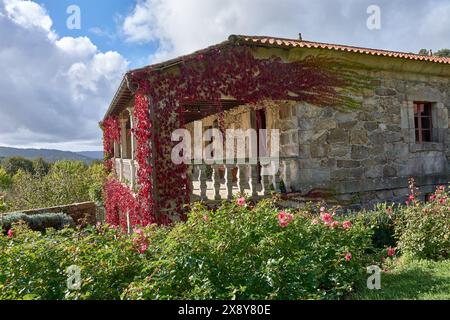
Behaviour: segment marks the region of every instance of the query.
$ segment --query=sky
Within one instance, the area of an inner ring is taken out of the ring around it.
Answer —
[[[123,75],[127,70],[162,61],[226,40],[230,34],[268,35],[297,39],[299,32],[307,40],[418,53],[421,48],[436,50],[450,46],[450,0],[271,0],[39,0],[0,0],[0,146],[48,148],[72,151],[102,150],[101,131],[98,124],[102,119]],[[379,9],[377,28],[368,27],[367,21],[374,18],[373,4]]]

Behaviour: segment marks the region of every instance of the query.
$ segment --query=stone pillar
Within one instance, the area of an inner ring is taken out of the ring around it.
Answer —
[[[121,159],[126,159],[128,155],[127,154],[127,142],[126,144],[127,138],[126,127],[127,119],[120,118],[121,140],[121,145],[120,143],[121,154]]]
[[[134,125],[133,108],[126,108],[129,113],[130,124],[131,130],[131,153],[130,157],[131,159],[130,163],[131,179],[130,184],[131,182],[131,189],[134,189],[136,182],[136,169],[135,165],[136,153],[136,138],[134,132],[133,134]]]
[[[131,154],[130,156],[132,160],[135,160],[136,152],[136,138],[134,133],[133,132],[134,126],[135,126],[133,114],[133,108],[127,108],[127,110],[129,113],[130,124],[131,130]]]

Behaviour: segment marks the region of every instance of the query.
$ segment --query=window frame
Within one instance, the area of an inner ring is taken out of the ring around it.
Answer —
[[[433,143],[433,102],[419,101],[414,101],[413,104],[414,127],[415,141],[416,144]],[[428,120],[429,124],[427,129],[423,127],[423,121],[424,119]],[[424,135],[425,131],[429,133],[429,139],[424,139]],[[423,115],[425,108],[428,108],[428,115]],[[424,110],[422,111],[418,108],[422,108],[423,106]],[[416,124],[417,121],[417,126]]]

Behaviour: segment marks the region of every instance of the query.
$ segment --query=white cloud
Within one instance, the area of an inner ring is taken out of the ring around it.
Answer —
[[[97,52],[97,48],[91,41],[88,37],[80,37],[76,38],[70,37],[63,37],[55,42],[56,46],[67,54],[70,55],[81,58],[86,58],[93,55]]]
[[[0,0],[0,137],[0,144],[20,146],[62,146],[82,149],[86,146],[92,149],[93,145],[101,146],[101,132],[98,126],[119,83],[128,66],[128,62],[118,53],[111,51],[101,53],[88,37],[69,37],[59,38],[52,29],[52,21],[43,7],[31,1]]]
[[[158,51],[150,56],[149,62],[155,62],[193,51],[224,40],[231,34],[271,35],[296,39],[300,31],[307,40],[416,52],[423,47],[436,49],[448,45],[450,11],[448,1],[436,0],[420,1],[392,0],[379,0],[375,2],[371,0],[285,0],[281,1],[265,0],[138,0],[134,10],[123,20],[122,29],[127,41],[141,44],[153,42],[158,45]],[[382,17],[382,30],[372,31],[366,27],[368,5],[376,4],[380,6]]]
[[[44,8],[38,4],[32,1],[12,0],[4,0],[4,6],[7,16],[16,23],[21,26],[29,29],[36,28],[34,27],[40,28],[48,33],[49,38],[55,39],[56,35],[51,29],[53,24],[51,19]]]

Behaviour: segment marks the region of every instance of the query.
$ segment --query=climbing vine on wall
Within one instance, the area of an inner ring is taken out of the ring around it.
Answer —
[[[150,223],[168,224],[178,217],[184,220],[183,207],[189,200],[190,188],[185,165],[175,166],[171,160],[171,151],[174,145],[170,138],[173,130],[185,127],[183,112],[187,104],[197,101],[207,101],[214,110],[208,114],[220,112],[220,102],[222,97],[230,97],[247,104],[255,104],[267,100],[281,100],[300,101],[320,106],[332,106],[339,108],[354,107],[354,102],[348,95],[365,86],[364,80],[358,81],[350,69],[343,67],[344,62],[333,59],[315,58],[311,57],[300,61],[286,62],[275,56],[263,59],[255,58],[252,51],[246,47],[229,46],[213,49],[203,54],[198,54],[182,61],[176,70],[165,72],[149,68],[130,73],[134,83],[139,84],[135,96],[135,109],[134,114],[136,125],[134,132],[137,138],[137,159],[139,166],[138,177],[140,187],[137,200],[141,207],[137,218],[138,224],[146,225]],[[149,105],[153,115],[150,120]]]

